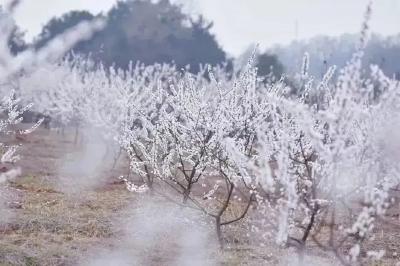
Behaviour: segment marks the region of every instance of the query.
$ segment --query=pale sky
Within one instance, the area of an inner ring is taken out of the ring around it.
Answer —
[[[286,44],[295,39],[297,34],[297,39],[304,39],[322,34],[336,36],[346,32],[355,33],[359,31],[364,11],[368,0],[173,0],[177,2],[184,4],[186,10],[195,14],[202,14],[209,20],[214,22],[213,32],[216,36],[218,41],[227,52],[232,55],[238,55],[246,49],[251,43],[259,43],[262,49],[279,43]],[[24,0],[15,15],[16,20],[22,29],[26,30],[29,39],[38,34],[41,28],[51,17],[60,15],[67,11],[87,9],[93,13],[105,12],[115,4],[116,0]],[[371,25],[372,31],[387,35],[400,33],[400,0],[375,0]],[[7,0],[0,0],[1,5]]]

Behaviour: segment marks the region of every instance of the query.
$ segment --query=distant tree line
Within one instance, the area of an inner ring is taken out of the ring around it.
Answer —
[[[140,62],[147,65],[157,63],[174,63],[180,68],[185,68],[190,65],[190,71],[197,72],[200,65],[208,64],[215,65],[226,62],[228,67],[234,65],[236,61],[241,61],[240,66],[251,56],[252,50],[245,51],[240,60],[230,58],[217,41],[211,31],[213,24],[207,21],[201,16],[195,18],[183,12],[181,6],[172,3],[168,0],[151,1],[147,0],[126,0],[117,2],[115,6],[107,13],[94,15],[86,11],[71,11],[59,17],[52,18],[43,28],[41,32],[30,45],[24,42],[24,33],[16,26],[8,42],[13,53],[17,53],[29,47],[39,49],[47,44],[51,39],[83,21],[88,21],[98,18],[105,18],[106,26],[89,40],[80,42],[73,47],[73,53],[90,56],[95,62],[101,62],[106,66],[114,65],[121,68],[127,68],[130,62]],[[267,51],[257,54],[255,60],[259,75],[263,76],[272,73],[275,77],[280,78],[284,72],[290,75],[299,71],[304,53],[308,51],[310,60],[309,73],[316,78],[321,78],[329,66],[334,65],[343,67],[354,51],[358,39],[357,35],[346,34],[339,37],[318,36],[306,41],[295,41],[285,46],[277,46]],[[365,50],[365,67],[371,64],[379,65],[386,74],[400,77],[400,35],[385,38],[373,34]],[[0,15],[5,13],[0,10]]]
[[[212,25],[200,16],[195,19],[183,13],[180,6],[172,4],[167,0],[162,0],[157,2],[145,1],[120,1],[106,14],[94,15],[86,11],[72,11],[60,17],[51,19],[43,28],[35,43],[37,49],[45,45],[50,39],[83,21],[89,21],[101,17],[106,20],[106,25],[103,30],[96,33],[90,40],[81,42],[74,47],[73,52],[90,55],[94,60],[102,62],[106,65],[115,65],[125,69],[131,61],[135,62],[139,61],[146,64],[173,62],[179,67],[190,65],[192,71],[197,71],[200,64],[210,64],[214,65],[226,61],[226,54],[210,32]]]
[[[207,21],[201,16],[195,18],[184,13],[179,5],[173,4],[168,0],[161,0],[156,2],[147,0],[127,0],[118,2],[108,13],[94,15],[87,11],[71,11],[59,17],[54,17],[45,24],[41,32],[30,46],[36,49],[40,49],[56,36],[84,21],[90,21],[97,18],[103,18],[106,22],[106,26],[89,40],[80,42],[73,47],[72,51],[76,54],[81,54],[89,56],[96,62],[102,62],[105,66],[115,65],[121,68],[127,68],[130,62],[140,62],[145,64],[164,63],[174,63],[181,68],[185,68],[190,65],[190,71],[197,72],[200,65],[208,64],[213,65],[225,63],[230,67],[233,61],[218,43],[211,31],[213,24]],[[264,53],[259,55],[257,62],[260,74],[267,74],[273,69],[275,75],[281,75],[283,67],[276,56]],[[11,43],[16,53],[29,46],[23,41],[23,35],[20,30],[16,28],[14,38],[19,41]]]
[[[285,46],[277,46],[270,50],[270,52],[277,55],[283,64],[288,73],[294,73],[298,72],[300,68],[302,59],[305,52],[309,53],[309,73],[316,78],[321,78],[329,66],[334,65],[339,67],[343,67],[355,51],[359,38],[358,34],[344,34],[338,37],[319,36],[303,41],[295,41]],[[363,66],[367,71],[370,64],[378,65],[386,75],[393,76],[400,80],[400,34],[388,37],[384,37],[374,33],[370,38],[365,49]]]

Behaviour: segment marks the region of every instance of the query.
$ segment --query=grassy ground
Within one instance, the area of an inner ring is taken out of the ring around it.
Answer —
[[[55,265],[76,264],[76,258],[87,252],[94,244],[105,243],[116,233],[111,225],[111,221],[126,204],[132,202],[134,195],[126,190],[123,184],[112,184],[86,192],[77,200],[59,191],[54,181],[56,177],[60,159],[67,153],[75,150],[72,138],[65,137],[42,129],[22,140],[23,147],[20,151],[22,159],[16,164],[24,170],[22,176],[9,183],[7,190],[12,197],[8,204],[13,210],[14,215],[0,230],[0,261],[2,265]]]
[[[23,145],[19,153],[23,156],[16,166],[22,167],[22,175],[7,185],[7,205],[14,215],[0,226],[0,265],[76,265],[82,263],[82,258],[92,257],[95,246],[102,255],[121,246],[121,241],[126,238],[123,229],[115,225],[115,221],[126,215],[125,210],[129,208],[135,208],[141,204],[136,194],[128,192],[123,184],[118,181],[117,176],[127,172],[126,162],[122,159],[114,170],[108,170],[103,173],[106,181],[102,185],[86,191],[81,191],[79,197],[69,195],[63,192],[57,184],[58,170],[66,154],[73,152],[77,147],[74,143],[73,132],[67,132],[65,136],[40,128],[36,132],[17,141],[13,138],[3,139],[9,143],[22,142]],[[234,234],[230,236],[234,243],[223,252],[214,251],[209,263],[220,265],[286,265],[294,255],[294,251],[262,247],[248,241],[236,240]],[[388,226],[377,238],[377,245],[385,245],[389,252],[384,263],[375,265],[394,265],[400,252],[399,248],[400,244],[399,232],[396,227]],[[174,265],[174,244],[168,244],[167,252],[163,251],[158,252],[147,265]],[[308,265],[322,265],[330,261],[329,256],[320,252],[311,252],[317,260],[309,261]],[[142,265],[136,261],[130,265]],[[121,264],[115,261],[114,265]]]

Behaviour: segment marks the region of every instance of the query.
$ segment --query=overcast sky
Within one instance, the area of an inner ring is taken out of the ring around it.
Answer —
[[[187,11],[197,14],[202,14],[209,20],[214,22],[213,30],[219,42],[227,52],[233,55],[238,55],[252,43],[259,43],[262,48],[269,47],[274,44],[281,43],[285,44],[296,38],[303,39],[312,37],[319,34],[324,34],[333,36],[348,32],[355,33],[359,31],[364,11],[368,0],[173,0],[184,4]],[[30,39],[38,33],[43,25],[53,16],[58,16],[68,11],[85,9],[94,13],[105,12],[115,4],[116,0],[25,0],[17,10],[15,18],[20,27],[27,31],[27,37]],[[400,0],[375,0],[371,25],[373,31],[386,35],[394,34],[400,32]],[[0,4],[8,1],[0,0]]]

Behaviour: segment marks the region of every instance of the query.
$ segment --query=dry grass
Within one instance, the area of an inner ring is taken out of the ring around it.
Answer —
[[[5,226],[1,235],[0,261],[14,265],[60,265],[68,262],[72,263],[77,258],[83,255],[94,245],[99,245],[99,243],[105,242],[119,232],[113,231],[112,221],[118,213],[127,203],[132,201],[133,195],[125,190],[122,185],[116,185],[112,187],[88,193],[78,201],[72,199],[57,191],[43,178],[31,176],[27,176],[18,179],[11,187],[19,190],[22,194],[20,206],[15,211],[16,215],[12,222]]]
[[[111,238],[118,233],[112,225],[112,221],[118,215],[118,211],[133,201],[134,194],[128,192],[122,184],[108,184],[104,187],[83,193],[79,198],[70,197],[57,190],[54,179],[57,173],[57,162],[65,153],[74,150],[74,145],[69,139],[52,132],[41,129],[24,140],[22,152],[22,159],[18,164],[23,168],[23,175],[10,183],[7,189],[17,197],[11,205],[15,216],[6,224],[1,226],[0,232],[0,265],[64,265],[75,264],[80,256],[84,256],[95,244],[106,243]],[[112,175],[109,180],[114,180]]]

